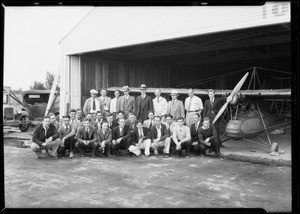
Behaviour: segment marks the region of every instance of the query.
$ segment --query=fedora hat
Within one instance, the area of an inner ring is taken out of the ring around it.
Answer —
[[[172,89],[170,95],[178,95],[178,91],[174,89],[173,91]]]
[[[145,84],[142,84],[140,87],[140,89],[145,89],[146,91],[147,88]]]
[[[127,86],[123,86],[122,91],[125,92],[130,91],[130,90],[129,86],[125,85]]]

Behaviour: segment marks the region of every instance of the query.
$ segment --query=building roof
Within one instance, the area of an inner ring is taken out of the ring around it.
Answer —
[[[290,22],[290,2],[268,2],[264,5],[260,6],[211,6],[207,7],[203,6],[187,7],[96,7],[92,10],[61,40],[63,54],[68,55],[92,52],[93,51],[106,50],[119,47],[124,47],[133,45],[150,43],[159,41],[196,36],[247,28],[277,24]]]

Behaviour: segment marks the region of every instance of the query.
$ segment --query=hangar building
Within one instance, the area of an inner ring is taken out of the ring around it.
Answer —
[[[244,73],[217,79],[200,84],[199,80],[208,79],[214,76],[241,70],[255,66],[283,71],[291,73],[291,36],[290,23],[291,15],[289,2],[269,2],[260,6],[213,6],[163,7],[95,7],[60,41],[62,51],[61,90],[60,115],[64,114],[71,108],[81,108],[85,100],[90,96],[88,91],[92,88],[99,90],[103,87],[121,87],[126,84],[132,87],[138,87],[143,83],[149,87],[178,88],[215,88],[232,89]],[[268,73],[262,75],[266,80],[264,86],[275,87],[279,85],[277,79]]]

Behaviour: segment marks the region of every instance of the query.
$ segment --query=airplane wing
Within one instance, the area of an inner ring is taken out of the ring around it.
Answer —
[[[291,95],[291,89],[263,89],[259,90],[240,90],[238,94],[240,94],[244,96],[255,97],[267,98],[290,97]],[[169,95],[171,91],[171,90],[176,89],[180,95],[187,95],[187,88],[160,88],[162,94],[165,94]],[[225,90],[215,89],[215,92],[216,96],[227,96],[233,91],[231,90]],[[194,94],[196,95],[203,96],[207,96],[208,92],[208,89],[194,89]],[[140,93],[140,89],[137,87],[132,87],[134,88],[130,88],[130,92],[136,93]],[[154,94],[154,90],[157,88],[147,88],[146,94]],[[121,87],[111,87],[106,90],[111,91],[113,91],[117,89],[121,90],[123,88]]]

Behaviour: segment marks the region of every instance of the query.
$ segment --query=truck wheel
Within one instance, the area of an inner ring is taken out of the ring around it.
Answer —
[[[30,123],[28,117],[24,116],[20,119],[19,129],[23,132],[27,131],[30,125]]]

